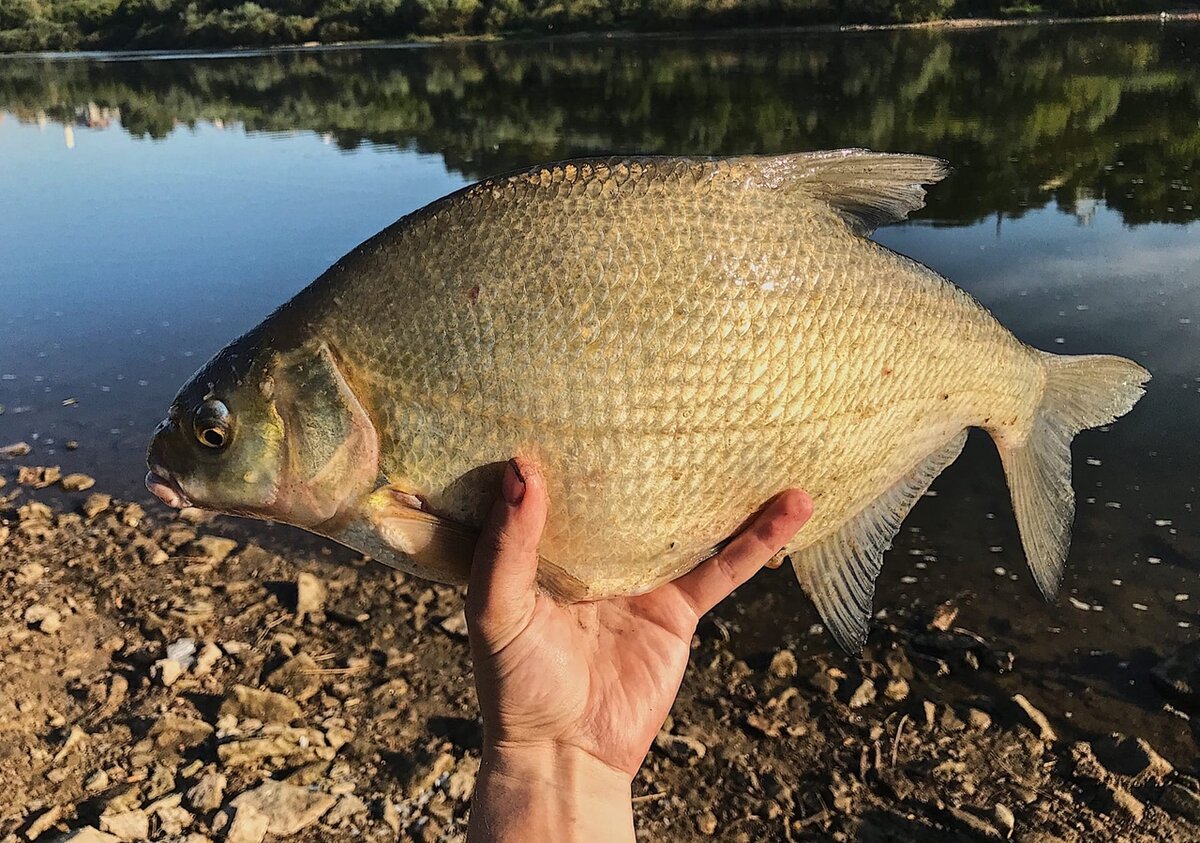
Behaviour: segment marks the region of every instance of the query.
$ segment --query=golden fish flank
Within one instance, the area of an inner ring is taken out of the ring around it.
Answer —
[[[1000,449],[1027,555],[1040,588],[1052,596],[1061,578],[1073,514],[1069,445],[1076,431],[1111,421],[1133,407],[1149,374],[1132,362],[1112,357],[1057,357],[1021,344],[973,299],[931,270],[866,239],[875,226],[900,220],[923,204],[923,185],[944,177],[945,163],[928,157],[843,151],[722,159],[652,158],[573,161],[483,181],[411,214],[351,252],[296,298],[214,358],[180,393],[150,448],[150,485],[165,500],[284,521],[333,538],[404,570],[445,581],[461,581],[505,458],[518,453],[540,463],[553,502],[542,550],[542,583],[566,600],[640,592],[686,572],[728,538],[763,502],[784,487],[799,485],[812,493],[816,513],[789,549],[800,582],[841,644],[856,650],[864,640],[882,555],[910,507],[961,448],[969,426],[986,428]],[[203,440],[195,430],[212,420],[223,427]]]

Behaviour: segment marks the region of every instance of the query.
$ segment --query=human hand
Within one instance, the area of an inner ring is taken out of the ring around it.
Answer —
[[[477,689],[484,722],[484,750],[468,831],[469,840],[528,840],[539,834],[554,840],[633,840],[630,785],[668,713],[681,683],[698,619],[761,568],[795,534],[811,514],[811,499],[796,488],[777,495],[723,551],[680,578],[640,596],[562,605],[537,590],[538,545],[546,520],[547,500],[544,482],[534,466],[513,460],[505,470],[501,490],[476,552],[465,604]]]

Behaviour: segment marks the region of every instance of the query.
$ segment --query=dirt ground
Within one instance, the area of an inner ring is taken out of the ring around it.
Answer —
[[[0,840],[155,840],[252,842],[286,835],[296,840],[461,840],[478,762],[480,741],[459,591],[422,582],[345,553],[297,551],[288,538],[250,543],[234,523],[188,510],[176,517],[113,500],[89,487],[90,478],[9,463],[0,464],[0,671],[6,687],[0,698]],[[988,694],[986,676],[1020,669],[1020,657],[956,625],[952,604],[889,615],[877,624],[863,658],[839,663],[782,650],[738,657],[735,626],[718,615],[702,623],[680,697],[633,789],[640,840],[812,841],[1017,840],[1032,843],[1063,841],[1200,841],[1200,770],[1195,759],[1163,759],[1136,731],[1078,741],[1060,737],[1063,712],[1036,709],[1024,696]],[[942,689],[949,680],[981,688],[975,697],[948,703]]]

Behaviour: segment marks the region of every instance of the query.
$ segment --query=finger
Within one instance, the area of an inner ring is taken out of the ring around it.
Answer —
[[[812,512],[812,499],[800,489],[789,489],[776,496],[754,519],[747,527],[716,555],[674,582],[688,601],[698,617],[706,613],[759,570],[790,540],[809,518]]]
[[[547,500],[543,479],[535,465],[515,458],[506,465],[501,482],[501,488],[477,544],[468,587],[467,606],[468,619],[488,638],[526,620],[534,604],[538,557],[537,549],[546,520]]]

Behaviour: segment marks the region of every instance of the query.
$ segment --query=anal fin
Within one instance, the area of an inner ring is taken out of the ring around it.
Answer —
[[[938,475],[961,454],[968,432],[963,430],[915,466],[903,477],[852,517],[837,531],[818,543],[791,554],[793,565],[799,582],[816,606],[825,624],[839,644],[850,653],[858,653],[865,642],[872,610],[875,581],[882,567],[883,554],[890,546],[904,518]]]

